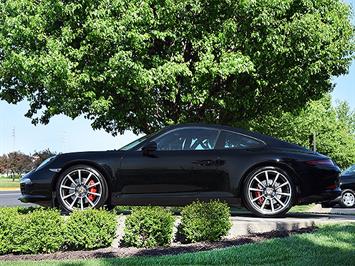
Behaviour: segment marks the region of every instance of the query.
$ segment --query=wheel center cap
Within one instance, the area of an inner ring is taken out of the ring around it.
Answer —
[[[81,185],[77,187],[76,190],[79,196],[82,197],[86,194],[86,188],[82,185]]]
[[[265,191],[266,194],[268,195],[272,195],[273,193],[273,188],[269,187],[267,187]]]

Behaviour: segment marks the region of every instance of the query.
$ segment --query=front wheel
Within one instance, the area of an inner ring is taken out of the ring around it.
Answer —
[[[355,207],[355,195],[354,191],[350,190],[346,190],[342,192],[342,194],[340,204],[343,208],[350,208]]]
[[[57,183],[56,192],[59,204],[62,210],[69,212],[71,212],[75,209],[83,210],[90,208],[99,208],[103,206],[107,199],[108,195],[108,189],[106,181],[102,174],[92,167],[85,165],[77,165],[67,169],[61,174]]]
[[[255,170],[246,177],[243,188],[243,202],[250,211],[258,216],[265,217],[279,217],[284,215],[292,206],[295,198],[295,187],[292,180],[286,172],[279,168],[273,167],[262,167]]]

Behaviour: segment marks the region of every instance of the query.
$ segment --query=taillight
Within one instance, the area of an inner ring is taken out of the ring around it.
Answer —
[[[314,160],[306,161],[307,164],[314,166],[334,166],[334,164],[332,160],[328,159],[323,159],[321,160]]]
[[[327,186],[326,189],[336,189],[338,187],[337,184],[334,184]]]

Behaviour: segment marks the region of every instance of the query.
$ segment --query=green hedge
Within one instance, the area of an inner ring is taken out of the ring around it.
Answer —
[[[19,209],[16,208],[0,209],[0,254],[13,253],[47,253],[57,251],[63,246],[64,240],[64,221],[60,214],[60,212],[56,210],[48,210],[40,208],[35,210],[27,214],[20,214]]]
[[[92,209],[81,211],[74,211],[66,220],[61,216],[59,211],[54,209],[34,208],[0,208],[0,254],[15,253],[25,254],[46,253],[67,249],[71,250],[92,249],[110,246],[115,236],[117,224],[117,210],[110,212],[103,210]],[[172,212],[161,207],[132,207],[131,215],[127,216],[122,243],[128,246],[143,247],[168,246],[173,238],[174,217]],[[231,227],[229,206],[216,200],[208,203],[196,202],[183,208],[182,213],[182,219],[179,231],[187,241],[193,242],[206,240],[215,241],[226,235]]]
[[[12,243],[11,239],[14,232],[13,227],[14,223],[19,219],[17,218],[18,214],[16,208],[0,208],[0,254],[4,254],[9,253],[12,251]]]
[[[169,245],[172,239],[173,228],[174,224],[174,218],[171,212],[168,211],[161,207],[154,207],[149,206],[145,207],[138,207],[132,208],[132,214],[126,218],[123,241],[123,243],[128,246],[141,247],[146,247],[165,246]]]
[[[180,232],[185,239],[189,242],[208,241],[215,241],[219,240],[228,233],[231,227],[230,214],[230,209],[228,205],[216,200],[214,200],[207,203],[197,201],[183,208],[181,214],[182,216],[180,228]]]
[[[110,246],[115,236],[117,220],[115,214],[102,210],[96,210],[92,209],[83,211],[74,211],[66,220],[61,216],[59,211],[54,209],[34,208],[0,208],[0,254],[15,253],[24,254],[29,253],[33,254],[40,253],[48,253],[68,249],[91,249]]]
[[[66,244],[69,249],[93,249],[97,248],[110,246],[115,236],[116,231],[117,219],[115,214],[104,210],[90,209],[82,211],[75,211],[71,214],[66,222]]]

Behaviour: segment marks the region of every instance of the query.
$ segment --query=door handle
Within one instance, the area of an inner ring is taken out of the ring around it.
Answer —
[[[215,162],[214,160],[197,160],[192,162],[193,164],[197,164],[201,166],[210,166],[216,163]]]

